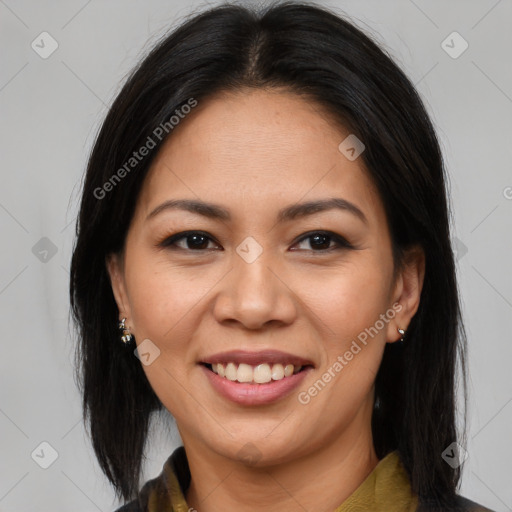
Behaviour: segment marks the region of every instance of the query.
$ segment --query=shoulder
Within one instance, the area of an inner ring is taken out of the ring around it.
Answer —
[[[468,499],[461,496],[457,496],[457,511],[480,512],[493,512],[492,510],[485,507]]]
[[[417,510],[417,512],[494,512],[494,511],[468,499],[461,496],[457,496],[455,506],[448,510],[445,508],[441,508],[437,506],[420,505]]]
[[[139,503],[138,500],[134,500],[117,509],[113,512],[143,512],[142,508],[141,508]]]
[[[160,474],[154,478],[146,481],[134,499],[114,511],[115,512],[148,512],[148,503],[151,503],[151,509],[159,510],[168,509],[169,504],[171,504],[171,508],[179,505],[183,508],[182,504],[186,504],[183,496],[189,486],[191,478],[186,453],[183,446],[179,446],[168,458],[164,465]]]
[[[115,512],[148,512],[148,503],[150,494],[162,494],[162,490],[164,489],[165,485],[163,481],[163,472],[161,475],[146,482],[135,498],[114,511]]]

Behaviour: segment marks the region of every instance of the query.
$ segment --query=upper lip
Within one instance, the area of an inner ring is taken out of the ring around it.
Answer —
[[[258,351],[232,350],[218,353],[205,357],[201,362],[209,364],[224,363],[232,362],[237,363],[244,363],[250,365],[256,365],[264,363],[279,363],[284,365],[289,364],[296,366],[301,366],[314,365],[311,361],[302,357],[292,354],[272,349],[266,349]]]

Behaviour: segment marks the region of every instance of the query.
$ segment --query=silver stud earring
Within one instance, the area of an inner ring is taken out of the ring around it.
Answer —
[[[401,337],[400,341],[403,342],[404,340],[405,330],[400,328],[398,328],[398,332],[400,333]]]
[[[133,336],[130,332],[129,328],[128,327],[127,328],[125,323],[127,318],[123,318],[119,323],[118,327],[121,332],[121,341],[125,344],[127,344],[132,341],[133,337]]]

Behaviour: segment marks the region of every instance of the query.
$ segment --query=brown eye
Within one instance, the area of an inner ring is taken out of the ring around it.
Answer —
[[[197,231],[191,231],[189,232],[182,232],[167,238],[162,242],[156,245],[163,248],[175,249],[189,251],[200,251],[209,250],[208,243],[213,241],[213,239],[205,233]]]
[[[331,232],[325,232],[315,232],[311,233],[306,236],[301,238],[298,243],[302,243],[309,240],[309,248],[306,247],[305,250],[312,250],[315,252],[323,252],[346,248],[352,248],[352,245],[350,244],[341,236]],[[334,246],[330,245],[334,242]]]
[[[217,245],[213,238],[203,232],[197,231],[190,231],[174,234],[156,245],[159,247],[177,250],[202,252],[214,248],[207,246],[211,242]],[[339,235],[327,231],[317,232],[312,232],[301,238],[296,244],[306,243],[310,246],[301,249],[320,253],[325,252],[342,249],[349,249],[354,247],[348,241]]]

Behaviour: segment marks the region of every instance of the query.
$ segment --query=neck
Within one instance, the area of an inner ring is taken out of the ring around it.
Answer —
[[[285,510],[301,510],[332,511],[350,496],[372,471],[379,462],[374,449],[370,428],[364,431],[358,421],[341,435],[335,436],[332,442],[324,444],[320,449],[314,447],[308,455],[281,464],[264,467],[253,467],[244,465],[237,461],[216,455],[194,444],[185,443],[192,479],[186,497],[188,505],[201,512],[211,512],[221,510],[236,510],[240,512],[247,512],[262,508],[269,512],[275,512]]]

